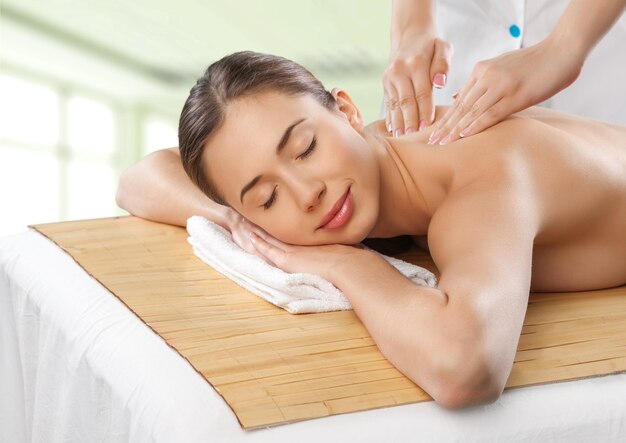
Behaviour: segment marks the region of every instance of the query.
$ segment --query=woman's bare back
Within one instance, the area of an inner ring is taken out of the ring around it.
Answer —
[[[539,108],[532,108],[510,122],[519,126],[526,160],[530,166],[528,170],[536,188],[536,196],[541,205],[542,224],[534,243],[531,289],[535,291],[577,291],[619,286],[626,283],[626,128],[576,117]]]
[[[499,188],[506,193],[510,183],[493,178],[502,176],[500,169],[504,163],[516,165],[512,169],[523,172],[515,179],[525,180],[534,206],[538,210],[539,224],[533,245],[531,291],[548,292],[593,290],[626,284],[626,128],[586,119],[541,108],[535,107],[519,113],[479,134],[435,149],[447,150],[455,167],[455,180],[447,198],[452,198],[457,191],[472,183],[472,192],[486,195],[479,204],[489,205],[489,195]],[[405,153],[410,168],[410,143],[426,142],[429,132],[406,135]],[[437,118],[446,110],[438,108]]]

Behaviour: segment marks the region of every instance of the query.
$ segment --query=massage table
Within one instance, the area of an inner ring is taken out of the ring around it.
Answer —
[[[447,410],[431,400],[374,408],[246,429],[221,395],[188,361],[63,249],[36,230],[31,228],[0,239],[0,442],[244,442],[286,442],[353,441],[358,442],[405,441],[462,442],[622,442],[626,441],[626,374],[621,367],[604,375],[507,389],[495,403],[457,410]]]

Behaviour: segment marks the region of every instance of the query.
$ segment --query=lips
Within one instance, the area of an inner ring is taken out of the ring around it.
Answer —
[[[333,219],[337,214],[343,206],[350,191],[350,186],[347,191],[338,199],[327,214],[323,218],[320,224],[317,229],[321,228]]]

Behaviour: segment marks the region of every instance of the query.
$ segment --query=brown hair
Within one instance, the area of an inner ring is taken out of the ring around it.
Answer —
[[[272,90],[292,95],[309,94],[319,101],[321,105],[329,109],[336,109],[337,104],[334,98],[311,72],[297,63],[279,56],[248,51],[241,51],[226,56],[210,65],[192,88],[181,112],[178,131],[180,157],[185,171],[195,185],[206,195],[218,204],[230,206],[202,166],[204,147],[211,136],[223,123],[227,106],[233,101],[256,93]]]
[[[217,203],[230,207],[210,177],[206,175],[202,163],[204,147],[211,136],[223,123],[227,106],[234,100],[264,91],[273,90],[292,95],[309,94],[323,106],[331,110],[337,109],[337,104],[333,96],[311,72],[297,63],[279,56],[248,51],[241,51],[226,56],[210,65],[192,88],[181,112],[178,131],[180,156],[185,171],[192,181],[204,194]],[[365,238],[362,243],[386,255],[391,255],[407,251],[412,245],[412,241],[408,235],[384,239]]]

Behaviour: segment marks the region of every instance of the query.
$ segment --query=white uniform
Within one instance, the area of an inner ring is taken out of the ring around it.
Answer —
[[[465,84],[477,62],[495,57],[503,53],[538,43],[550,33],[568,5],[570,0],[438,0],[436,7],[437,30],[440,37],[453,45],[454,51],[446,86],[441,90],[434,88],[435,104],[444,105],[453,103],[451,96]],[[546,107],[626,126],[626,14],[624,14],[598,43],[589,55],[578,79],[570,86],[541,104]],[[384,104],[381,118],[385,117]]]

